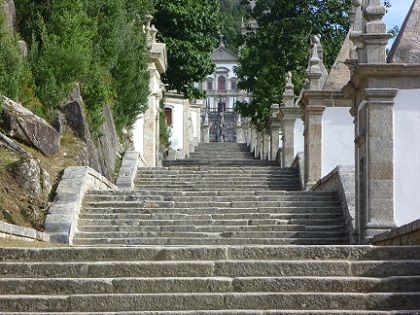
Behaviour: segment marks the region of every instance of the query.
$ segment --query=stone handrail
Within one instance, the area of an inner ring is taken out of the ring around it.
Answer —
[[[118,188],[106,178],[94,170],[89,167],[70,167],[65,170],[61,180],[57,188],[55,200],[51,208],[45,222],[46,232],[50,234],[51,241],[55,242],[72,244],[74,235],[77,230],[77,221],[81,210],[84,197],[87,192],[91,190],[117,190]]]

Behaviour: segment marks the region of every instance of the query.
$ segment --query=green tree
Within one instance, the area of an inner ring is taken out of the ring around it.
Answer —
[[[195,1],[197,0],[180,0],[174,1],[160,0],[156,0],[155,24],[159,31],[158,36],[167,46],[168,51],[169,67],[163,78],[165,84],[167,84],[171,90],[176,90],[182,93],[187,97],[192,98],[197,98],[201,96],[200,91],[194,87],[194,83],[203,81],[209,75],[214,71],[214,64],[209,56],[217,44],[219,33],[218,15],[219,9],[219,0]]]
[[[16,39],[6,20],[3,10],[1,10],[0,15],[0,94],[15,99],[20,95],[21,88],[20,87],[25,74],[24,62],[22,57],[20,54]]]
[[[43,103],[42,112],[46,118],[52,118],[54,112],[65,98],[76,81],[80,84],[88,115],[93,131],[103,122],[102,109],[105,104],[111,105],[114,110],[118,131],[134,122],[136,116],[147,108],[147,98],[149,93],[148,54],[144,34],[141,27],[143,16],[153,8],[153,0],[16,0],[19,26],[23,37],[30,43],[31,49],[29,60],[35,81],[35,91]]]
[[[239,112],[244,116],[253,118],[254,122],[260,121],[260,129],[265,127],[271,104],[281,102],[285,83],[285,74],[292,70],[297,91],[301,89],[306,73],[309,41],[311,35],[321,34],[325,52],[325,62],[328,67],[332,65],[348,31],[348,18],[347,13],[350,8],[350,0],[298,0],[294,1],[282,0],[258,0],[251,15],[255,17],[258,23],[258,29],[256,34],[251,33],[246,36],[246,45],[241,51],[237,74],[240,81],[239,88],[249,91],[254,95],[251,104],[241,103],[237,106]],[[250,1],[241,1],[245,5]]]
[[[244,9],[237,0],[220,0],[220,12],[219,17],[220,31],[224,36],[224,42],[227,48],[236,53],[237,53],[242,43],[241,28],[242,17],[245,16],[246,13]]]

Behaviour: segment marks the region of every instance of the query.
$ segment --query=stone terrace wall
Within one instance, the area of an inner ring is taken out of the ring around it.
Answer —
[[[414,222],[392,230],[389,232],[381,234],[373,238],[372,243],[379,246],[391,246],[406,245],[404,246],[413,245],[420,245],[420,220]]]

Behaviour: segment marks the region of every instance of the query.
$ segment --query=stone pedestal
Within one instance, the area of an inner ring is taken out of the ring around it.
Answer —
[[[159,117],[159,106],[154,95],[149,96],[149,105],[144,115],[144,132],[143,136],[144,140],[144,148],[143,157],[145,162],[148,167],[154,167],[157,165],[159,141],[159,137],[155,136],[159,133],[159,125],[158,121]]]
[[[275,161],[277,157],[277,153],[279,149],[280,145],[280,128],[281,126],[279,118],[279,111],[280,107],[279,104],[273,104],[271,107],[271,116],[269,120],[269,129],[270,151],[268,159],[272,161]]]
[[[265,132],[263,134],[263,143],[262,154],[261,159],[264,160],[269,160],[270,152],[271,148],[270,147],[270,134],[269,134]]]
[[[257,131],[255,126],[251,126],[250,131],[250,152],[256,152],[257,142]]]
[[[375,235],[389,230],[395,226],[394,215],[394,186],[393,157],[394,159],[393,112],[394,98],[399,90],[393,89],[373,89],[369,88],[365,90],[366,96],[365,98],[366,102],[356,111],[352,111],[357,113],[356,124],[356,167],[357,171],[356,178],[356,186],[358,199],[357,208],[357,220],[360,242],[365,242]]]
[[[304,136],[305,174],[305,189],[309,190],[321,179],[322,163],[322,115],[326,107],[323,106],[310,105],[305,107],[304,112],[304,123],[305,127],[304,132]]]
[[[205,144],[209,143],[210,137],[210,127],[208,123],[203,123],[201,126],[201,142]]]
[[[263,133],[259,131],[257,131],[256,134],[256,146],[254,152],[254,157],[257,158],[261,158],[262,154],[263,138]]]
[[[281,126],[282,128],[282,141],[283,145],[282,156],[282,167],[290,167],[292,164],[295,157],[294,138],[294,129],[296,120],[301,118],[302,112],[300,108],[296,107],[283,107],[280,111],[280,115],[282,122]]]

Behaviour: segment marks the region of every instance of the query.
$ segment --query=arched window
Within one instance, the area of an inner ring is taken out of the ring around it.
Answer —
[[[226,80],[225,76],[219,76],[218,79],[218,90],[226,90]]]
[[[231,90],[237,90],[237,81],[236,80],[232,80],[231,83]]]
[[[172,127],[172,108],[165,108],[164,110],[165,118],[165,122],[168,127]]]

